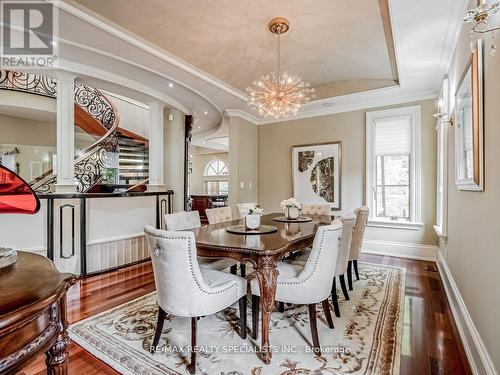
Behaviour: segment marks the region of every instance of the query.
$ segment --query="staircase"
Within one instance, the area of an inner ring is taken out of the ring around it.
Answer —
[[[148,178],[149,170],[149,158],[148,145],[143,141],[119,135],[118,137],[119,151],[119,185],[135,185],[141,183]]]

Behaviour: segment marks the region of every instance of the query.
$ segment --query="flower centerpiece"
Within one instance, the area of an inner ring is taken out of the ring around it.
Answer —
[[[284,210],[285,216],[287,219],[292,220],[299,218],[301,213],[302,205],[302,204],[297,201],[294,197],[284,200],[280,203],[282,209]]]
[[[246,229],[253,230],[259,228],[260,224],[261,217],[264,212],[264,210],[259,206],[261,205],[256,205],[252,207],[243,208],[242,213],[244,216],[245,225]]]

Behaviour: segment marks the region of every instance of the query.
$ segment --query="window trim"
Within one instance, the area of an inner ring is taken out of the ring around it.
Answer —
[[[366,203],[370,210],[368,221],[368,226],[417,230],[423,227],[421,212],[421,207],[422,203],[421,198],[421,105],[412,106],[383,110],[367,112],[366,115],[366,188],[365,195]],[[410,179],[410,221],[404,220],[396,220],[380,218],[375,216],[375,202],[374,187],[376,187],[376,176],[375,137],[374,126],[376,121],[394,117],[406,117],[410,120],[411,136]]]
[[[210,178],[214,178],[212,177],[219,178],[228,178],[229,176],[229,165],[227,161],[219,157],[214,157],[207,162],[205,166],[204,173],[203,177]],[[225,166],[228,172],[227,174],[213,175],[208,175],[207,173],[212,163],[217,162],[215,161],[219,161],[222,162]]]

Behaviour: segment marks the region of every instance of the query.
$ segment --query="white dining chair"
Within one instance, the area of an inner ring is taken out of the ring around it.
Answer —
[[[355,227],[354,225],[350,251],[348,268],[347,272],[349,289],[353,291],[352,280],[352,268],[354,268],[356,280],[359,280],[358,259],[360,255],[365,232],[369,215],[369,208],[366,206],[362,206],[362,207],[355,209],[354,213],[356,217]]]
[[[201,223],[200,216],[198,211],[192,211],[190,212],[182,211],[177,213],[167,214],[164,216],[165,228],[169,231],[178,231],[192,229],[201,227]],[[231,273],[236,274],[237,266],[237,262],[229,258],[214,258],[198,257],[198,261],[201,267],[221,271],[231,267]]]
[[[153,341],[150,350],[153,352],[157,350],[159,341],[162,333],[164,321],[168,314],[181,317],[191,317],[191,349],[196,348],[196,326],[198,318],[219,312],[239,301],[239,333],[242,339],[246,339],[246,308],[247,280],[238,276],[223,272],[200,267],[198,263],[194,233],[187,231],[163,231],[147,225],[144,229],[152,261],[154,276],[159,308],[158,319]],[[196,370],[196,350],[191,350],[191,356],[188,370],[192,375]]]
[[[225,207],[206,209],[205,211],[208,221],[209,224],[214,224],[227,221],[233,220],[232,208],[229,206]]]
[[[256,206],[258,204],[255,202],[247,202],[245,203],[237,203],[236,206],[239,217],[239,218],[243,218],[245,215],[245,211]]]
[[[330,225],[318,227],[309,257],[304,265],[296,265],[285,262],[279,262],[277,267],[279,271],[276,289],[276,301],[293,304],[308,305],[311,330],[314,352],[320,353],[320,346],[317,329],[316,312],[316,304],[321,302],[327,322],[330,328],[334,328],[328,301],[333,281],[333,274],[332,269],[336,267],[343,224],[336,219]],[[254,277],[251,281],[253,325],[252,330],[254,339],[257,339],[258,325],[258,318],[260,307],[260,290],[258,280]]]
[[[340,317],[340,312],[336,290],[336,280],[338,277],[345,301],[350,299],[348,292],[344,276],[347,270],[354,223],[356,218],[354,214],[350,213],[339,220],[343,223],[343,227],[341,239],[341,245],[340,247],[336,265],[333,269],[334,278],[331,290],[332,298],[335,313],[336,317]],[[311,248],[306,248],[295,253],[284,260],[287,262],[294,265],[305,265],[309,258],[311,253]],[[279,306],[280,311],[284,310],[282,305]]]
[[[331,205],[329,204],[302,204],[301,214],[304,215],[321,215],[330,216],[332,215],[331,210]]]

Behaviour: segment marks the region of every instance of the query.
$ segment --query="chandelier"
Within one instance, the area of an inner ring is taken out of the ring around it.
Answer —
[[[497,55],[496,54],[495,31],[500,29],[500,26],[494,27],[490,27],[488,23],[488,17],[500,11],[500,1],[496,0],[481,0],[476,8],[467,11],[463,20],[464,22],[473,24],[471,31],[471,49],[473,49],[475,45],[473,38],[474,33],[482,34],[491,33],[491,44],[489,52],[491,56]]]
[[[277,72],[272,72],[252,82],[252,86],[246,88],[248,95],[248,103],[251,108],[257,110],[259,114],[265,117],[282,118],[288,118],[294,116],[315,97],[315,90],[309,82],[304,82],[300,76],[286,72],[281,73],[280,48],[280,36],[289,30],[289,21],[285,18],[280,17],[270,20],[268,27],[270,32],[277,35]]]

